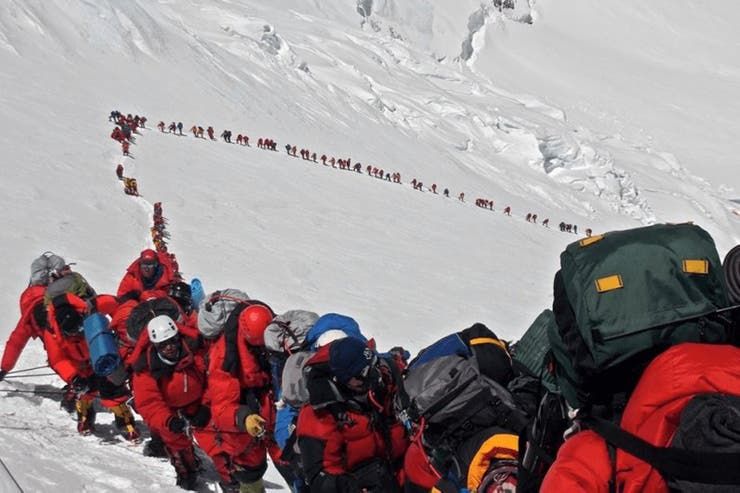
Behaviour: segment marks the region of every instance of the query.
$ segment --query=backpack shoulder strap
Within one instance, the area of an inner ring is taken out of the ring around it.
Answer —
[[[591,416],[580,418],[583,423],[597,433],[609,443],[646,462],[655,468],[666,478],[671,478],[708,484],[725,485],[740,485],[740,470],[737,466],[740,462],[740,453],[727,453],[699,452],[671,447],[656,447],[607,420]]]
[[[225,350],[225,355],[222,369],[234,376],[237,376],[240,366],[240,360],[238,350],[238,322],[241,312],[246,309],[249,305],[248,303],[240,303],[234,308],[224,324]]]

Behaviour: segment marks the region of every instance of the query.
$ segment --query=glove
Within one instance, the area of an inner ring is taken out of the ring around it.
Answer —
[[[90,382],[88,378],[82,377],[78,375],[70,382],[70,384],[75,393],[80,394],[84,394],[90,390]]]
[[[116,298],[120,305],[121,304],[131,300],[138,300],[141,295],[141,291],[135,290],[131,290]]]
[[[172,416],[167,422],[167,426],[170,432],[179,434],[184,433],[186,427],[188,423],[185,419],[179,416]]]
[[[263,436],[265,432],[265,425],[266,421],[258,414],[251,414],[245,418],[245,428],[249,435],[256,438],[259,438]]]
[[[1,383],[4,379],[7,373],[8,372],[4,370],[0,370],[0,381]]]
[[[211,418],[211,414],[210,407],[204,405],[200,405],[196,412],[191,416],[189,420],[192,425],[197,428],[201,428],[207,425]]]

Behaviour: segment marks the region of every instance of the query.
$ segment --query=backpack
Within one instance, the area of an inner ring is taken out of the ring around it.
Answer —
[[[319,341],[325,333],[332,340],[345,336],[355,337],[367,343],[367,339],[362,334],[360,330],[359,325],[353,318],[344,315],[333,313],[327,313],[316,320],[306,335],[306,341],[312,350],[316,350],[319,345]],[[324,341],[322,345],[328,343],[328,341]]]
[[[730,301],[734,304],[740,303],[740,245],[737,245],[727,253],[723,261],[723,268],[725,275],[728,288],[728,294]]]
[[[51,282],[47,287],[44,297],[45,305],[49,305],[53,299],[60,295],[68,293],[73,294],[83,299],[87,300],[94,297],[96,293],[83,276],[76,272],[70,272]]]
[[[481,339],[498,341],[494,333],[481,324],[477,324],[469,329],[443,338],[424,349],[408,365],[402,385],[394,399],[396,413],[402,423],[410,430],[412,423],[425,425],[426,443],[430,445],[456,443],[483,427],[499,425],[517,433],[527,424],[524,415],[517,410],[511,395],[505,386],[483,373],[474,350],[475,345],[484,343]],[[480,336],[484,334],[488,337],[469,337],[471,332]]]
[[[555,275],[553,309],[556,325],[548,328],[548,337],[556,365],[557,383],[568,402],[574,409],[593,404],[610,404],[615,394],[627,392],[634,387],[647,363],[666,348],[682,342],[724,343],[728,341],[730,321],[724,313],[729,305],[725,279],[714,242],[706,231],[691,224],[661,224],[589,237],[569,245],[561,255],[561,270]]]
[[[170,298],[156,298],[141,302],[133,308],[126,321],[126,332],[131,342],[136,342],[142,331],[151,320],[157,316],[162,315],[167,315],[173,320],[177,321],[181,315],[181,310],[175,301]]]
[[[728,289],[728,296],[732,305],[736,305],[740,304],[740,245],[737,245],[727,253],[723,261],[723,267]],[[734,310],[732,315],[736,326],[740,326],[740,310]],[[734,338],[731,342],[735,345],[740,345],[740,331],[735,330]]]
[[[274,312],[266,303],[253,299],[240,299],[233,296],[234,292],[241,293],[237,290],[225,290],[214,294],[209,297],[209,301],[204,303],[203,307],[210,315],[215,314],[224,319],[219,334],[222,332],[225,340],[225,351],[222,369],[236,377],[241,365],[239,346],[240,340],[246,345],[248,351],[253,355],[261,369],[268,373],[272,374],[273,365],[270,361],[270,356],[264,347],[253,346],[249,344],[240,329],[240,316],[249,306],[260,305],[268,309],[271,317],[274,318]],[[207,335],[200,326],[200,317],[202,310],[199,314],[199,328],[204,337],[214,337],[211,335]]]
[[[233,311],[239,304],[250,300],[249,296],[243,291],[236,289],[223,289],[225,290],[216,291],[202,300],[199,306],[198,317],[198,327],[202,335],[206,338],[211,339],[216,337],[223,332],[226,322]]]
[[[740,391],[737,384],[740,367],[737,348],[729,345],[704,347],[700,344],[682,344],[668,349],[654,360],[647,369],[631,397],[620,424],[591,415],[577,416],[576,420],[602,437],[610,446],[626,452],[621,464],[624,471],[639,474],[634,480],[642,485],[649,471],[637,465],[644,462],[658,472],[671,491],[700,492],[721,492],[738,491],[740,484]],[[685,369],[674,376],[672,369],[683,365]],[[610,456],[614,470],[615,453]],[[698,374],[702,378],[691,378]]]
[[[550,366],[552,359],[552,353],[548,339],[548,328],[555,327],[555,318],[552,310],[544,310],[535,320],[516,343],[512,345],[511,350],[512,356],[515,362],[526,370],[526,372],[537,378],[548,391],[557,391],[558,387],[553,374],[550,370]]]
[[[290,355],[285,362],[283,367],[281,379],[281,399],[287,404],[297,409],[309,402],[309,395],[305,371],[306,363],[314,356],[315,352],[302,351]]]
[[[307,363],[316,353],[315,348],[321,335],[334,331],[340,330],[350,337],[354,337],[364,342],[368,342],[359,331],[359,325],[349,317],[332,313],[319,317],[315,313],[299,310],[293,310],[275,318],[290,319],[290,328],[294,328],[295,323],[300,329],[295,331],[295,339],[289,334],[283,334],[283,344],[293,342],[288,349],[293,351],[296,346],[303,349],[292,353],[286,360],[282,369],[281,382],[281,399],[292,407],[297,408],[309,403],[310,398],[306,368]],[[270,337],[273,341],[268,343],[268,334],[273,326],[272,323],[267,329],[265,336],[266,346],[271,350],[279,344],[274,332]],[[284,346],[279,346],[281,351],[285,351]]]
[[[309,331],[312,328],[319,317],[316,313],[304,310],[290,310],[276,317],[267,327],[264,334],[265,342],[265,347],[269,350],[276,352],[283,352],[291,354],[302,349],[306,344],[306,338]]]
[[[59,272],[67,265],[63,258],[49,251],[47,251],[33,261],[31,265],[31,276],[29,281],[29,285],[48,285],[51,273],[54,272]]]

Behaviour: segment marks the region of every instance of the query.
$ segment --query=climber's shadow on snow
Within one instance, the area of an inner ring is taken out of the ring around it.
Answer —
[[[36,406],[40,406],[44,400],[50,400],[54,402],[60,403],[64,390],[63,388],[48,384],[41,384],[37,385],[31,384],[26,384],[13,381],[8,377],[3,383],[11,384],[8,386],[3,386],[0,390],[0,394],[5,398],[19,398],[31,403]]]

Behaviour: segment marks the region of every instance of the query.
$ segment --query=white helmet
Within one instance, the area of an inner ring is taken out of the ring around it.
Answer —
[[[147,325],[147,330],[150,341],[155,344],[158,344],[168,340],[178,335],[178,329],[173,319],[166,315],[160,315],[153,318]]]

